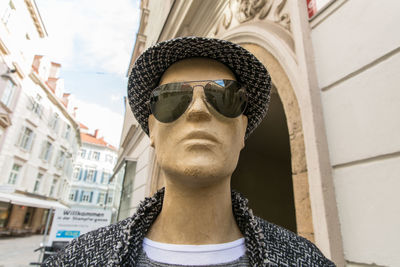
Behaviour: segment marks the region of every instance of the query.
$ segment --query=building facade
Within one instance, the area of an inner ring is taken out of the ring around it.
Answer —
[[[60,64],[52,62],[46,57],[34,55],[35,41],[47,35],[34,1],[11,0],[1,2],[0,13],[3,17],[0,23],[0,45],[1,49],[0,68],[2,72],[0,80],[1,116],[6,122],[0,137],[0,226],[1,232],[6,234],[22,232],[39,232],[43,230],[49,208],[66,207],[60,203],[61,197],[72,174],[72,169],[80,144],[79,124],[75,120],[68,104],[68,94],[64,93],[63,80],[59,78]]]
[[[117,149],[106,142],[103,138],[98,136],[100,130],[95,130],[94,134],[90,134],[87,127],[81,123],[81,135],[82,145],[77,160],[74,165],[73,174],[69,182],[68,194],[65,197],[65,201],[71,208],[94,209],[102,209],[111,210],[113,215],[116,215],[119,202],[120,184],[116,183],[117,180],[110,181],[117,158]]]
[[[160,2],[152,0],[142,0],[140,24],[128,74],[137,57],[148,47],[158,42],[180,36],[196,35],[224,39],[240,44],[254,54],[269,70],[273,81],[272,99],[267,117],[247,141],[232,180],[232,187],[244,193],[249,199],[255,213],[268,220],[296,232],[312,241],[339,266],[400,266],[398,245],[400,218],[399,193],[400,139],[397,134],[400,129],[400,95],[397,87],[400,77],[396,74],[400,63],[400,35],[396,34],[400,18],[396,12],[400,7],[399,1],[360,1],[356,0],[308,1],[281,0],[271,1],[184,1],[180,0]],[[149,140],[137,124],[127,104],[118,159],[115,172],[124,176],[124,188],[121,200],[120,219],[133,213],[143,197],[151,194],[163,185]]]

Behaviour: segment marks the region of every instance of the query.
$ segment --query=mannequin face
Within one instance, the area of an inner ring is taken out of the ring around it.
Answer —
[[[163,123],[156,120],[153,115],[149,115],[149,125],[151,144],[155,149],[156,158],[162,172],[176,182],[191,186],[206,186],[217,182],[222,179],[228,179],[236,167],[240,151],[244,146],[244,138],[247,125],[247,117],[243,115],[235,118],[227,118],[217,112],[206,102],[203,87],[193,85],[204,85],[204,82],[190,83],[194,88],[192,101],[183,115],[173,122]],[[161,78],[160,85],[173,82],[228,79],[236,80],[232,72],[223,64],[207,58],[190,58],[178,62],[170,66]]]

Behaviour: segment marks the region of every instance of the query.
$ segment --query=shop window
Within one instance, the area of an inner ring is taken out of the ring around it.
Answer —
[[[9,217],[10,205],[9,203],[0,202],[0,228],[2,228],[6,227],[7,221]]]
[[[1,98],[1,102],[6,106],[10,108],[12,101],[11,101],[14,94],[15,89],[15,85],[13,81],[9,79],[7,79],[7,83],[2,96]]]
[[[9,177],[8,182],[8,184],[16,184],[17,181],[20,174],[20,173],[22,166],[18,164],[13,164]]]
[[[37,175],[34,186],[34,190],[33,191],[34,193],[38,193],[40,188],[41,182],[43,175],[44,174],[39,172]]]

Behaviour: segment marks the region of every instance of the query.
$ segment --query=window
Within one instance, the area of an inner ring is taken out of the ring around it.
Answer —
[[[60,150],[58,154],[57,161],[56,159],[55,165],[58,169],[62,169],[64,166],[66,157],[66,153],[62,150]]]
[[[103,184],[107,184],[108,182],[109,177],[111,176],[110,173],[109,173],[105,171],[103,171],[101,178],[101,179],[100,183]]]
[[[307,4],[309,20],[315,16],[322,10],[326,7],[334,2],[336,0],[307,0]]]
[[[105,197],[105,193],[100,193],[99,192],[98,197],[97,203],[100,204],[104,204]]]
[[[39,172],[37,175],[35,182],[33,191],[34,193],[38,193],[38,192],[40,188],[41,181],[43,176],[43,175],[44,174]]]
[[[1,18],[4,24],[7,25],[9,23],[10,19],[13,15],[15,12],[15,7],[12,1],[10,0],[7,7],[6,8],[3,14],[2,13],[2,18]]]
[[[105,157],[105,161],[111,163],[113,163],[113,157],[110,155],[106,155]]]
[[[75,199],[75,191],[74,191],[71,189],[69,196],[69,200],[74,201]]]
[[[86,150],[85,149],[81,149],[80,152],[80,156],[81,158],[85,158],[86,154]]]
[[[92,159],[98,161],[99,161],[100,157],[100,152],[93,152],[92,155]]]
[[[48,124],[51,129],[56,132],[58,131],[59,123],[59,116],[55,111],[51,116]]]
[[[87,172],[86,180],[90,182],[96,182],[97,171],[93,169],[88,169]]]
[[[7,79],[7,84],[5,88],[2,96],[1,101],[3,103],[8,107],[10,107],[12,101],[11,100],[14,93],[15,84],[9,79]]]
[[[51,156],[53,148],[52,143],[49,141],[43,141],[42,148],[40,155],[40,158],[47,162],[50,161]]]
[[[17,144],[19,147],[27,151],[30,151],[32,147],[35,134],[34,133],[31,129],[27,127],[23,127],[18,141]]]
[[[69,200],[73,201],[77,201],[78,199],[78,197],[79,191],[77,190],[70,189]]]
[[[93,192],[83,191],[81,193],[81,202],[91,203],[92,201],[93,196]]]
[[[107,201],[108,205],[110,203],[112,203],[113,198],[112,194],[111,196],[108,196]]]
[[[19,172],[20,172],[22,166],[17,164],[13,164],[13,166],[10,173],[8,181],[8,184],[16,184],[16,182],[19,176]]]
[[[64,138],[68,140],[68,139],[70,135],[71,130],[71,126],[67,124],[66,127],[64,134]]]
[[[73,178],[76,180],[80,179],[79,178],[79,176],[81,169],[80,167],[75,167],[73,173]]]
[[[30,103],[28,105],[28,109],[33,111],[37,116],[41,118],[43,111],[43,107],[41,103],[42,98],[38,93],[35,98],[31,97],[30,98]]]
[[[54,178],[51,185],[49,195],[50,196],[52,197],[54,194],[55,189],[58,182],[58,179],[56,178]]]

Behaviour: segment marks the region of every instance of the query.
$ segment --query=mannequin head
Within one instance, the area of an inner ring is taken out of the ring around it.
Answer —
[[[189,84],[194,87],[192,101],[184,113],[177,120],[167,123],[160,122],[152,115],[148,116],[151,145],[154,147],[157,161],[162,171],[167,179],[174,179],[173,183],[179,183],[186,186],[209,186],[222,180],[230,179],[231,175],[236,167],[241,149],[244,147],[244,140],[247,124],[247,118],[244,114],[232,119],[220,114],[206,101],[203,88],[195,85],[203,85],[207,82],[194,82]],[[207,58],[188,58],[172,64],[164,73],[160,81],[160,85],[173,82],[226,79],[235,80],[235,76],[223,63]]]

